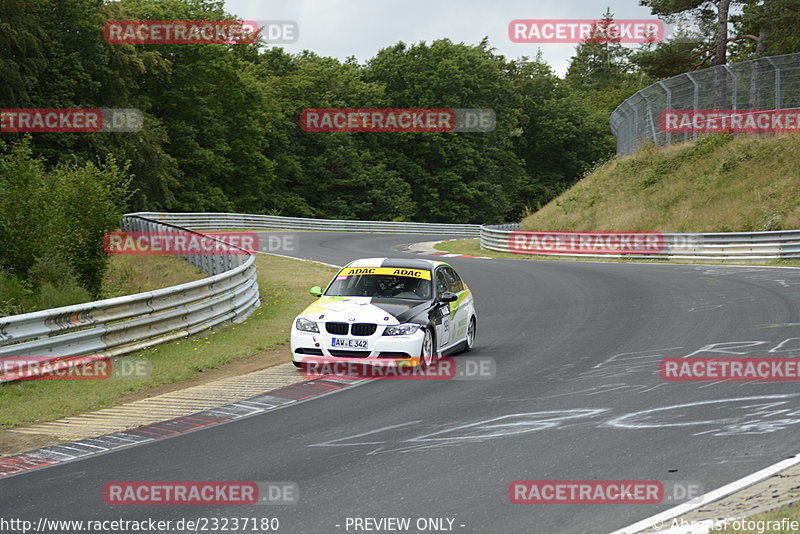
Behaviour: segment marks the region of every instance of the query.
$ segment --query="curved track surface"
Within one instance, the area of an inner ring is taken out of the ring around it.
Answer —
[[[496,379],[477,381],[380,381],[214,428],[0,480],[0,517],[83,519],[277,516],[283,533],[344,533],[346,517],[454,517],[454,533],[599,533],[611,531],[675,505],[511,505],[507,485],[517,479],[594,480],[697,480],[709,491],[796,453],[800,414],[800,394],[792,383],[666,383],[657,376],[658,361],[665,356],[709,355],[798,356],[800,348],[800,270],[761,268],[452,258],[452,262],[474,292],[479,315],[478,344],[472,355],[496,358]],[[107,507],[102,500],[102,485],[114,480],[245,480],[297,482],[302,493],[296,506],[220,507]],[[397,256],[396,245],[433,239],[427,236],[300,232],[297,256],[337,264],[365,256]]]

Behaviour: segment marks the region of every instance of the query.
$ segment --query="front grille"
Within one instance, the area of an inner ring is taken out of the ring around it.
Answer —
[[[370,355],[370,351],[348,350],[330,349],[329,351],[333,356],[342,357],[348,357],[365,358]]]
[[[393,358],[398,359],[402,358],[406,359],[411,358],[410,354],[403,352],[393,352],[385,351],[379,353],[378,358]]]
[[[352,335],[359,336],[369,336],[375,333],[377,325],[373,323],[353,323],[351,329]]]
[[[295,353],[300,354],[323,356],[323,353],[321,349],[311,348],[299,348],[295,350]]]
[[[349,329],[349,325],[347,323],[339,322],[326,322],[326,329],[328,333],[333,334],[340,335],[344,335],[348,334]]]

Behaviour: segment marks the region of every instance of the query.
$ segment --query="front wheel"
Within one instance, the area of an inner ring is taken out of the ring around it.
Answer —
[[[464,352],[470,352],[474,346],[475,339],[476,333],[476,320],[474,316],[470,320],[468,328],[467,333],[466,339],[464,343]]]
[[[293,363],[295,367],[302,369],[306,367],[306,364],[292,360],[292,364]]]
[[[430,329],[426,329],[420,354],[419,366],[425,369],[433,363],[435,350],[434,349],[434,339]]]

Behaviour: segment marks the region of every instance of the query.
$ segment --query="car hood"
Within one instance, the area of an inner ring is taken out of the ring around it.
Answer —
[[[309,306],[303,313],[308,319],[316,321],[367,322],[386,325],[397,324],[411,321],[427,309],[429,305],[429,301],[416,301],[405,299],[362,297],[321,297]]]

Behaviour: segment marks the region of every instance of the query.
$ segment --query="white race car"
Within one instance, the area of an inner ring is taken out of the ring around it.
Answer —
[[[296,366],[339,358],[361,358],[364,363],[386,366],[408,365],[412,362],[421,366],[430,365],[434,359],[459,350],[468,351],[474,346],[476,331],[476,314],[471,291],[451,266],[443,262],[420,259],[367,258],[353,261],[340,270],[324,291],[319,287],[311,287],[310,294],[319,298],[296,317],[291,330],[291,348],[293,361]]]

